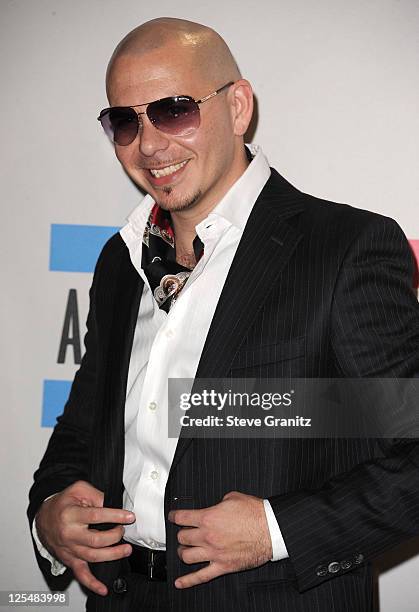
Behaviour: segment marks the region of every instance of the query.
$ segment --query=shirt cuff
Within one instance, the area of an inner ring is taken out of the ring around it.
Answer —
[[[273,554],[272,555],[271,561],[277,561],[289,557],[289,555],[280,529],[277,520],[270,503],[267,499],[263,499],[263,500],[268,527],[271,539],[272,547]]]
[[[39,553],[42,557],[48,560],[51,564],[51,575],[56,576],[62,575],[66,571],[67,567],[50,554],[48,550],[43,546],[39,538],[36,527],[36,520],[34,519],[32,526],[32,535]],[[47,499],[53,496],[49,496]]]

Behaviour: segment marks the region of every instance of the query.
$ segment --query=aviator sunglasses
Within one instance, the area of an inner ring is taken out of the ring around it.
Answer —
[[[200,111],[199,106],[235,83],[229,82],[210,94],[198,100],[188,96],[182,95],[167,97],[147,103],[124,107],[112,107],[104,109],[100,112],[98,119],[111,141],[119,145],[125,146],[130,144],[135,140],[141,125],[140,115],[146,114],[153,126],[165,133],[176,136],[186,136],[200,127]],[[147,106],[146,111],[138,112],[134,108]]]

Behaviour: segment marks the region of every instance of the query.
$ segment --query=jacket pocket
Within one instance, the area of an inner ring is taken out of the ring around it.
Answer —
[[[231,369],[252,367],[252,366],[289,360],[305,355],[305,336],[301,336],[288,341],[269,344],[255,345],[238,351],[231,364]]]

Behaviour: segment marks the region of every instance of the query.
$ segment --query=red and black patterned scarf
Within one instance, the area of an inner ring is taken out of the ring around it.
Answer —
[[[142,267],[158,304],[160,308],[168,312],[191,274],[192,270],[176,262],[175,239],[170,213],[154,204],[146,224],[143,237],[142,254]],[[204,246],[197,235],[194,240],[193,245],[196,261],[203,255]]]

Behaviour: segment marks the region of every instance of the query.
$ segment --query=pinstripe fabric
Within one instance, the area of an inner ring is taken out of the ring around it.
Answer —
[[[199,363],[197,377],[250,377],[417,376],[419,369],[419,307],[411,289],[412,259],[405,237],[394,221],[369,212],[326,202],[301,193],[274,172],[254,207],[227,278]],[[170,610],[217,612],[237,606],[240,610],[321,611],[351,612],[371,610],[372,583],[371,560],[380,552],[419,533],[419,452],[415,440],[386,442],[370,439],[192,440],[180,438],[166,488],[165,513],[176,507],[206,507],[218,502],[227,491],[236,490],[270,499],[291,558],[247,571],[224,576],[193,589],[178,591],[171,586],[175,578],[199,566],[185,566],[177,556],[176,526],[166,522]],[[105,492],[105,504],[118,507],[122,500],[123,420],[124,396],[132,338],[142,286],[119,235],[108,242],[98,262],[91,293],[91,305],[85,355],[62,420],[55,429],[31,491],[28,514],[31,521],[43,498],[83,476]],[[89,597],[89,610],[115,612],[133,610],[132,587],[126,596]],[[98,577],[112,587],[113,579],[127,573],[126,561],[94,565],[93,570]],[[331,563],[349,561],[351,567],[332,573],[326,570]],[[324,575],[318,575],[318,566],[327,567]]]
[[[124,579],[127,585],[127,591],[120,595],[113,594],[105,599],[99,596],[93,596],[89,597],[86,608],[87,612],[92,612],[98,610],[109,612],[122,612],[127,610],[134,612],[167,612],[170,606],[168,588],[166,582],[150,582],[143,576],[131,574],[128,569],[124,573]]]

